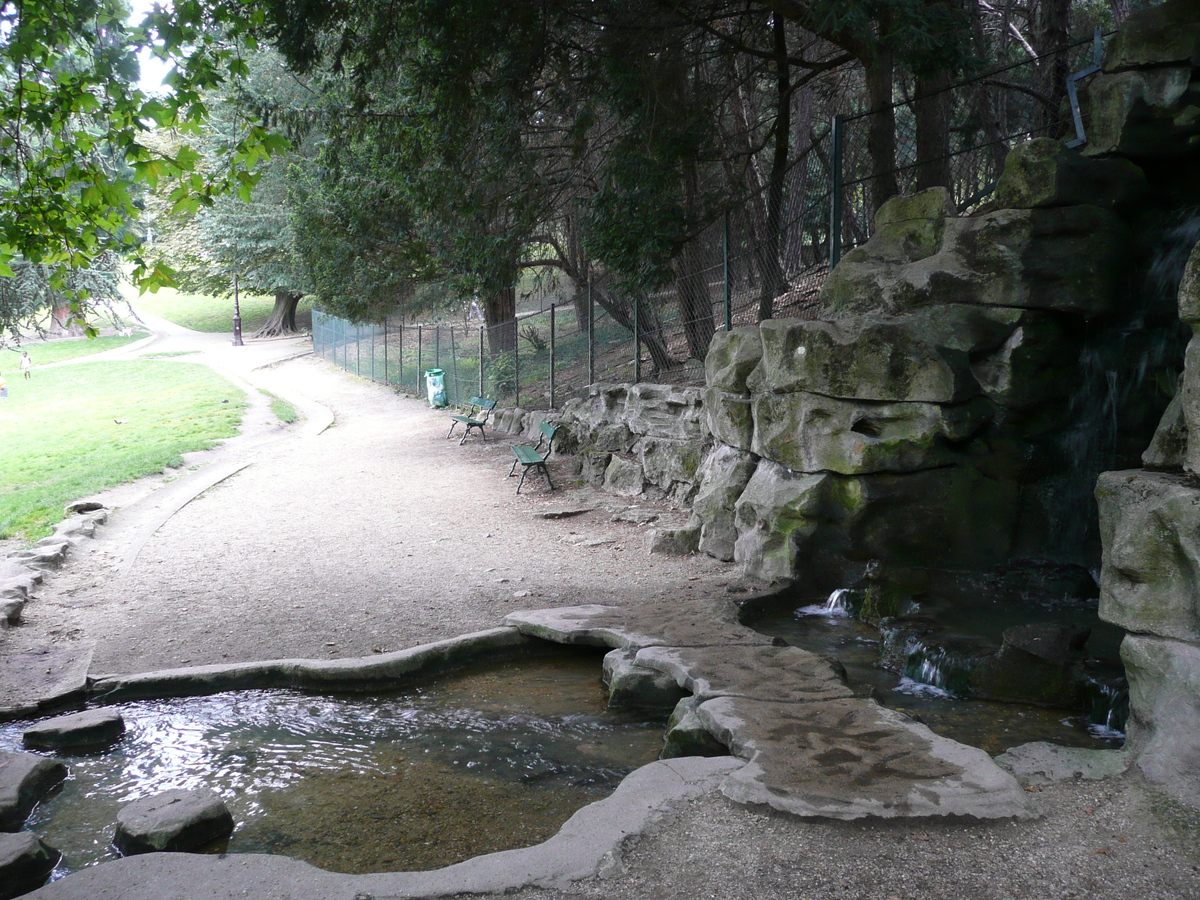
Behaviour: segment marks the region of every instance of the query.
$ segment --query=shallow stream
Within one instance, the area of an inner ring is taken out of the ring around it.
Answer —
[[[881,704],[908,714],[943,736],[998,754],[1013,746],[1032,741],[1048,741],[1068,746],[1110,749],[1121,744],[1125,735],[1112,726],[1108,710],[1056,709],[1024,704],[962,698],[945,687],[945,669],[962,664],[971,652],[1000,648],[1004,628],[1033,623],[1083,625],[1093,630],[1084,651],[1100,682],[1120,682],[1122,671],[1117,653],[1122,631],[1097,619],[1095,600],[1049,599],[1002,592],[968,591],[968,595],[923,598],[911,612],[936,622],[944,629],[939,636],[952,650],[930,649],[922,664],[905,666],[904,671],[893,671],[880,666],[881,642],[888,632],[863,623],[825,597],[814,597],[794,589],[776,596],[753,612],[747,624],[763,633],[784,639],[793,646],[840,660],[846,669],[850,686],[875,697]]]
[[[601,654],[577,650],[464,671],[410,691],[372,696],[263,691],[119,704],[128,730],[118,745],[103,755],[61,755],[72,773],[63,786],[37,807],[25,826],[65,855],[54,877],[118,856],[110,843],[119,806],[169,788],[211,787],[225,799],[238,826],[224,851],[284,854],[333,871],[356,873],[439,868],[480,854],[536,844],[551,837],[574,811],[611,793],[628,772],[659,757],[664,721],[606,708],[607,693],[600,681]],[[0,725],[0,749],[20,750],[23,722]]]

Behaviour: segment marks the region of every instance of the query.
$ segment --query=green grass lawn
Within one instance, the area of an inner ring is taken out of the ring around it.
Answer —
[[[135,289],[127,288],[127,293],[135,310],[143,310],[193,330],[209,333],[232,333],[233,298],[216,298],[204,295],[189,294],[168,288],[138,296]],[[239,300],[243,334],[249,336],[266,321],[273,308],[273,296],[241,294]],[[297,310],[297,324],[302,326],[301,320],[311,316],[311,301],[302,300]]]
[[[0,537],[40,538],[61,519],[64,504],[104,489],[182,464],[182,453],[211,447],[216,441],[235,435],[246,403],[244,393],[203,365],[172,362],[134,361],[81,364],[39,371],[28,382],[8,371],[9,398],[0,402]]]
[[[22,350],[27,351],[34,364],[34,372],[36,378],[37,367],[97,353],[119,347],[137,341],[146,336],[146,332],[138,332],[128,337],[109,335],[90,339],[85,337],[57,339],[45,341],[32,339],[27,340],[17,349],[8,348],[0,352],[0,372],[4,372],[11,382],[14,376],[20,378],[19,363]]]

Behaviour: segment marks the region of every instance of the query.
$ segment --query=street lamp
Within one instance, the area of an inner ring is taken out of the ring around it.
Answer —
[[[234,302],[233,333],[232,346],[243,346],[241,327],[241,322],[239,296],[239,284],[238,277],[235,273],[234,280]]]

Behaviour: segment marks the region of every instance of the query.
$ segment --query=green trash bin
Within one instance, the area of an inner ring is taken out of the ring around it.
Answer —
[[[428,400],[431,408],[442,408],[447,406],[444,378],[444,371],[439,368],[433,368],[425,371],[425,376]]]

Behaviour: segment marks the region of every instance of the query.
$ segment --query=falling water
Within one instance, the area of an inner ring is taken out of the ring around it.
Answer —
[[[831,618],[844,618],[853,616],[855,607],[861,603],[863,591],[846,588],[840,588],[833,591],[823,604],[814,604],[801,607],[794,612],[797,617],[812,616],[821,616]]]
[[[1129,711],[1129,700],[1128,685],[1123,677],[1115,678],[1090,677],[1085,687],[1084,706],[1084,721],[1089,732],[1098,737],[1109,739],[1123,738]]]
[[[1177,318],[1177,291],[1190,251],[1200,238],[1200,209],[1185,212],[1174,225],[1164,231],[1140,286],[1132,289],[1124,319],[1094,322],[1079,354],[1079,385],[1070,400],[1066,418],[1070,422],[1058,441],[1057,452],[1061,457],[1063,474],[1047,480],[1041,495],[1054,544],[1048,555],[1071,559],[1083,548],[1090,548],[1093,558],[1099,545],[1093,491],[1097,476],[1105,470],[1140,466],[1140,459],[1171,396],[1190,331]]]

